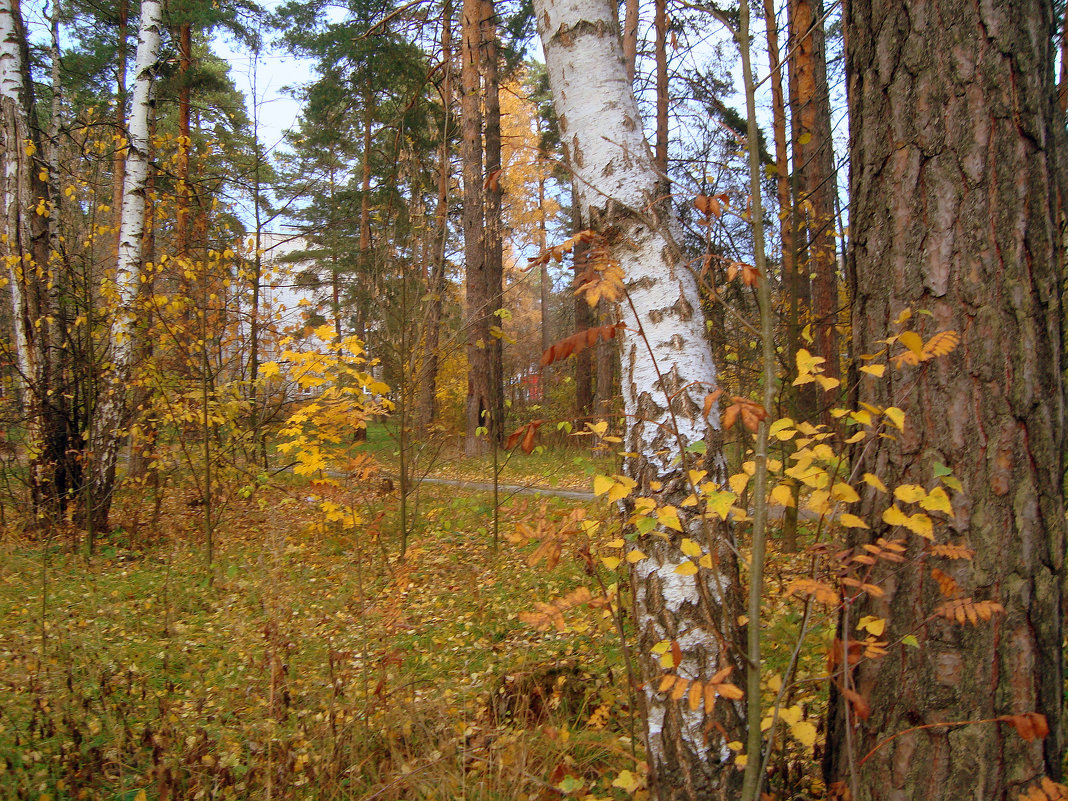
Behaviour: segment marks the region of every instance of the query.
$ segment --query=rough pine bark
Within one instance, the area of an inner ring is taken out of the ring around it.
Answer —
[[[449,154],[449,138],[452,127],[452,38],[453,8],[451,0],[444,0],[441,14],[442,26],[441,39],[443,75],[440,90],[444,118],[438,154],[438,179],[432,263],[429,273],[426,326],[424,338],[423,366],[417,391],[417,431],[422,438],[427,435],[436,415],[436,398],[441,322],[446,284],[449,186],[452,172]]]
[[[878,474],[889,487],[905,481],[931,488],[936,463],[950,466],[964,487],[953,499],[954,519],[936,538],[973,548],[973,562],[933,558],[874,574],[886,597],[863,597],[850,611],[851,621],[868,614],[888,619],[885,641],[915,634],[920,647],[894,647],[888,656],[856,666],[852,681],[871,706],[871,717],[847,729],[845,704],[836,699],[829,740],[829,779],[852,787],[855,801],[920,799],[1016,799],[1038,776],[1060,776],[1062,763],[1064,519],[1062,472],[1064,412],[1062,374],[1061,241],[1056,224],[1054,88],[1050,40],[1055,20],[1050,0],[978,5],[960,0],[852,0],[845,8],[851,135],[851,245],[847,268],[855,293],[852,319],[855,353],[877,353],[903,309],[931,313],[913,316],[913,326],[927,338],[936,331],[955,330],[962,342],[950,355],[916,367],[902,367],[887,380],[861,379],[859,401],[904,409],[906,428],[893,439],[881,438],[855,469]],[[931,613],[943,600],[929,568],[947,571],[971,598],[999,602],[1006,612],[976,626],[953,624]],[[928,724],[985,720],[1026,711],[1044,714],[1052,732],[1043,740],[1026,742],[1006,725],[988,722],[919,729]],[[888,500],[871,488],[861,499],[874,536],[888,534],[878,519]],[[912,535],[909,557],[919,556],[925,543]],[[863,761],[883,739],[904,732]]]
[[[808,263],[800,266],[812,275],[812,291],[813,352],[825,359],[824,374],[829,377],[840,377],[837,328],[838,306],[838,267],[836,255],[834,201],[837,190],[826,69],[825,38],[823,23],[823,4],[821,0],[794,0],[790,3],[791,83],[794,104],[794,164],[797,175],[796,206],[806,230],[804,238]],[[829,415],[824,415],[824,422],[829,422]]]
[[[477,436],[477,429],[485,424],[485,413],[490,410],[489,383],[489,328],[484,227],[484,192],[480,64],[480,18],[482,11],[482,0],[463,0],[461,11],[461,148],[463,195],[463,218],[466,294],[465,326],[467,334],[468,387],[465,405],[465,451],[469,456],[485,453],[487,439]]]
[[[503,191],[500,174],[502,158],[501,115],[499,96],[499,52],[494,0],[483,0],[480,27],[483,79],[483,102],[485,118],[485,223],[484,227],[486,268],[485,275],[489,318],[486,329],[500,328],[500,320],[492,316],[503,304],[504,275],[502,233],[502,207]],[[505,423],[503,359],[503,338],[490,334],[488,341],[490,419],[488,421],[489,436],[502,446]]]
[[[95,409],[92,429],[90,474],[92,507],[84,511],[98,531],[106,530],[114,487],[117,458],[127,416],[127,395],[135,348],[136,305],[141,282],[145,225],[144,211],[149,168],[151,97],[160,55],[162,23],[162,7],[159,0],[143,0],[135,62],[135,74],[131,107],[127,127],[128,145],[120,229],[118,262],[115,277],[115,314],[110,333],[110,369],[102,380],[103,387]]]
[[[627,422],[625,450],[637,454],[627,460],[625,471],[638,483],[634,493],[677,507],[685,534],[711,551],[715,566],[688,577],[675,571],[684,559],[680,533],[667,530],[637,538],[636,546],[649,556],[633,565],[635,623],[652,791],[658,799],[735,799],[741,776],[722,735],[700,711],[691,712],[684,699],[675,701],[657,691],[663,670],[651,648],[664,640],[676,640],[682,652],[677,674],[690,679],[707,679],[737,658],[738,575],[732,551],[720,531],[706,531],[683,501],[691,493],[686,470],[697,467],[722,478],[717,412],[702,417],[702,399],[715,386],[716,372],[705,335],[695,279],[676,249],[676,222],[657,200],[657,174],[643,136],[640,116],[628,78],[611,0],[537,0],[535,10],[566,155],[575,175],[576,200],[588,225],[606,237],[609,254],[623,269],[628,294],[619,307],[626,329],[620,334],[621,384]],[[739,735],[737,706],[721,699],[714,713],[731,740]],[[700,439],[708,443],[705,455],[687,453],[684,449]]]

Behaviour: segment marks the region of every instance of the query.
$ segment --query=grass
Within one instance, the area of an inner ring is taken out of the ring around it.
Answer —
[[[518,619],[537,599],[549,600],[591,580],[566,559],[551,570],[525,564],[532,545],[490,548],[482,505],[451,490],[427,497],[428,518],[404,561],[397,560],[391,519],[368,506],[368,519],[355,529],[331,528],[299,494],[268,490],[229,509],[218,538],[217,561],[207,569],[198,535],[199,516],[173,496],[164,511],[168,537],[138,550],[110,548],[90,562],[65,550],[58,541],[44,544],[10,539],[0,563],[0,797],[35,801],[71,799],[536,799],[560,797],[551,786],[563,784],[600,799],[632,797],[611,783],[625,770],[636,770],[627,697],[611,622],[598,611],[573,610],[568,631],[540,633]],[[505,531],[538,511],[533,501],[519,500],[504,510]]]
[[[589,449],[589,438],[577,438],[540,446],[531,454],[525,454],[518,447],[509,452],[498,451],[499,481],[504,484],[584,490],[590,487],[594,472],[619,473],[614,452]],[[492,455],[469,457],[463,454],[463,441],[460,436],[439,442],[436,449],[426,450],[421,471],[434,477],[483,482],[492,481],[493,466]],[[368,427],[368,437],[361,449],[372,454],[386,467],[395,471],[399,466],[398,445],[395,429],[383,423],[371,423]]]

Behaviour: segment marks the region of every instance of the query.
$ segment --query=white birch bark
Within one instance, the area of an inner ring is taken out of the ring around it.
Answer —
[[[24,173],[28,159],[25,152],[29,139],[24,100],[24,72],[22,60],[20,28],[15,15],[21,13],[13,0],[0,0],[0,105],[3,117],[0,145],[3,167],[2,197],[6,246],[3,250],[10,293],[16,352],[24,391],[29,391],[34,381],[36,367],[27,326],[28,311],[24,277],[24,257],[29,255],[29,236],[23,216],[31,211],[27,206],[29,191]]]
[[[128,146],[120,223],[118,256],[115,280],[116,311],[111,330],[111,369],[106,377],[102,394],[98,400],[90,444],[93,455],[91,483],[92,509],[87,511],[99,528],[105,528],[114,484],[116,463],[125,415],[127,387],[131,374],[134,349],[134,327],[137,319],[136,306],[141,276],[144,229],[145,194],[149,170],[151,97],[161,51],[162,7],[159,0],[142,0],[131,107],[127,123]]]
[[[662,640],[678,641],[684,657],[676,672],[689,680],[707,679],[723,666],[738,664],[736,620],[741,608],[734,548],[717,529],[712,535],[680,502],[692,492],[686,471],[696,467],[722,479],[717,412],[706,421],[701,415],[704,396],[715,388],[716,372],[705,334],[696,280],[675,246],[677,222],[657,200],[657,178],[626,69],[613,9],[609,0],[535,0],[535,9],[561,131],[585,222],[608,238],[612,256],[624,270],[628,297],[619,307],[627,329],[620,340],[621,376],[627,424],[626,450],[634,455],[624,468],[638,483],[636,493],[676,507],[686,535],[713,552],[715,571],[702,568],[696,576],[679,575],[675,569],[687,559],[680,549],[681,534],[667,530],[640,538],[638,545],[650,558],[637,562],[633,572],[638,653],[644,692],[651,787],[659,799],[708,799],[734,796],[740,780],[724,738],[700,711],[690,712],[685,699],[672,701],[657,689],[663,670],[649,649]],[[732,738],[739,735],[740,708],[721,700],[714,716]],[[685,453],[686,447],[703,438],[708,446],[705,457]]]

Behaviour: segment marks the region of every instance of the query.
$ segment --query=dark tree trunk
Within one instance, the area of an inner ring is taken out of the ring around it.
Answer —
[[[976,5],[958,0],[899,3],[851,0],[845,12],[851,129],[851,245],[847,270],[854,289],[853,328],[856,353],[876,353],[904,308],[931,313],[912,317],[912,326],[926,338],[938,330],[956,330],[962,344],[947,357],[891,372],[889,380],[861,379],[858,400],[883,407],[894,404],[906,412],[905,430],[861,453],[857,470],[875,472],[890,487],[903,482],[932,486],[935,463],[951,466],[964,489],[953,497],[954,519],[934,536],[975,549],[974,561],[952,561],[932,556],[874,574],[886,597],[862,597],[849,609],[851,627],[865,614],[888,619],[884,641],[914,634],[920,647],[895,646],[884,658],[859,663],[851,682],[871,705],[871,717],[847,729],[847,705],[835,698],[829,740],[828,779],[853,785],[853,799],[1016,799],[1035,778],[1062,773],[1064,503],[1062,493],[1063,423],[1061,305],[1062,255],[1053,187],[1056,160],[1051,38],[1055,18],[1049,0]],[[999,602],[1006,611],[977,626],[957,625],[931,614],[943,599],[929,571],[935,567],[953,575],[968,597]],[[1006,725],[980,721],[962,727],[918,729],[926,724],[990,719],[1025,712],[1043,713],[1052,732],[1043,740],[1026,742]],[[890,502],[870,487],[861,502],[874,537],[888,533],[879,516]],[[909,557],[924,554],[926,542],[910,534]],[[905,732],[864,761],[860,760],[887,737]]]
[[[480,19],[482,11],[482,0],[463,0],[461,26],[461,147],[463,177],[463,222],[466,288],[466,318],[468,373],[468,387],[465,408],[465,453],[475,455],[485,452],[486,439],[477,436],[477,429],[486,424],[486,413],[490,411],[489,382],[489,329],[484,230],[484,192],[481,101],[480,94]]]
[[[446,275],[446,249],[448,233],[448,205],[451,170],[449,155],[449,132],[453,121],[450,114],[452,99],[451,81],[452,77],[452,0],[445,0],[442,9],[442,32],[441,36],[443,77],[441,87],[441,99],[445,115],[439,151],[437,204],[432,259],[427,288],[428,299],[423,368],[418,386],[417,411],[417,429],[422,438],[427,435],[436,415],[436,393],[439,358],[438,354]]]
[[[483,88],[485,119],[485,222],[486,294],[489,316],[487,329],[500,329],[501,320],[492,315],[503,305],[503,255],[501,217],[503,191],[500,176],[502,155],[501,116],[499,97],[499,59],[494,5],[493,0],[483,0],[480,24],[483,68]],[[505,421],[503,361],[503,338],[491,333],[488,341],[490,418],[488,424],[490,436],[502,446]]]

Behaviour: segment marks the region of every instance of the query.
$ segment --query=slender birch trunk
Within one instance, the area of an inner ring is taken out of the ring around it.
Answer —
[[[18,0],[0,0],[0,161],[3,171],[2,183],[3,229],[7,244],[3,249],[10,293],[17,363],[20,373],[27,424],[27,439],[35,455],[30,466],[30,486],[34,512],[38,520],[45,523],[60,517],[71,490],[76,489],[79,474],[71,469],[68,455],[71,429],[65,416],[66,400],[56,381],[53,347],[53,255],[58,252],[56,245],[57,230],[51,219],[55,209],[48,158],[53,151],[52,143],[44,141],[37,120],[26,33]]]
[[[635,617],[651,787],[659,800],[736,798],[740,776],[721,731],[702,712],[657,691],[663,670],[651,648],[664,640],[677,642],[683,657],[674,672],[688,680],[707,679],[723,667],[739,664],[737,620],[741,605],[733,543],[681,503],[692,493],[687,470],[702,469],[721,481],[725,467],[720,450],[718,413],[702,416],[703,398],[715,387],[716,371],[704,332],[696,282],[677,249],[677,223],[656,199],[658,177],[644,140],[638,108],[631,90],[611,0],[589,0],[580,4],[557,0],[537,0],[535,8],[566,153],[575,175],[576,199],[592,229],[606,234],[608,254],[625,273],[627,296],[622,303],[621,374],[627,426],[625,450],[631,453],[624,470],[638,483],[635,492],[676,508],[684,534],[708,551],[716,568],[701,568],[693,577],[676,571],[685,561],[681,533],[664,528],[638,538],[635,546],[648,555],[633,567]],[[740,738],[740,706],[721,699],[715,708],[714,719],[729,739]],[[708,447],[703,456],[686,449],[701,440]]]
[[[133,96],[128,122],[128,142],[115,291],[116,315],[111,327],[110,372],[104,377],[102,391],[95,410],[90,448],[93,457],[90,468],[93,505],[84,511],[98,531],[105,531],[115,483],[116,463],[126,417],[127,392],[135,348],[136,301],[139,293],[143,254],[145,194],[149,169],[149,125],[151,97],[161,47],[162,9],[160,0],[143,0],[135,65]]]

